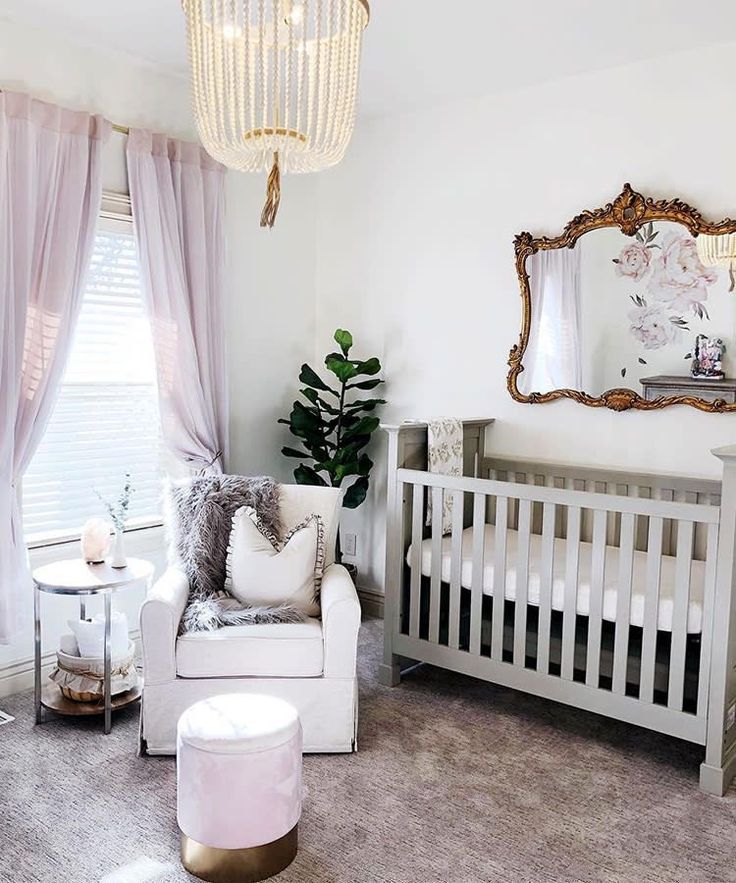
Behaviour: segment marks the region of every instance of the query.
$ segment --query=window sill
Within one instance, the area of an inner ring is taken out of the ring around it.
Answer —
[[[81,542],[81,534],[77,533],[65,534],[61,533],[32,537],[26,541],[27,548],[31,550],[60,547]],[[130,526],[126,528],[124,532],[126,536],[144,531],[163,527],[163,521],[159,518],[153,518],[149,519],[139,519]]]

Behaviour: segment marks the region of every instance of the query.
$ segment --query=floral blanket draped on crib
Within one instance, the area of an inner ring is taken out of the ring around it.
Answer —
[[[461,476],[463,471],[463,425],[461,420],[453,418],[438,418],[428,421],[428,465],[429,471],[436,474]],[[450,534],[452,527],[452,494],[447,491],[443,492],[442,535]],[[429,490],[427,504],[427,525],[431,526],[432,512],[432,494]]]

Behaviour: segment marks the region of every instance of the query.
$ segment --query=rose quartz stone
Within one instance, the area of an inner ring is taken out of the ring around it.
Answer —
[[[181,832],[202,845],[226,849],[241,849],[268,844],[288,833],[298,822],[301,812],[302,780],[302,730],[297,711],[288,703],[275,697],[251,694],[217,696],[194,704],[180,718],[177,729],[177,819]]]

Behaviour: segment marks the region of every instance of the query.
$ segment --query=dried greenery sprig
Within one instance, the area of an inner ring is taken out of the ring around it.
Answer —
[[[126,472],[122,491],[116,500],[111,502],[101,495],[99,491],[95,490],[96,495],[104,505],[113,524],[116,530],[120,531],[124,530],[130,504],[130,500],[134,490],[131,480],[131,474]]]

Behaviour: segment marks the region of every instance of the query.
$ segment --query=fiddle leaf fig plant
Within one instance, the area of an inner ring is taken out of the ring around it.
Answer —
[[[364,451],[379,423],[375,411],[386,402],[383,398],[361,397],[363,392],[375,389],[385,381],[377,376],[382,369],[378,358],[373,357],[366,360],[349,358],[354,339],[349,331],[339,329],[333,334],[340,351],[327,354],[324,365],[332,376],[326,382],[307,364],[302,365],[299,378],[303,400],[295,401],[289,418],[280,420],[300,442],[302,448],[282,447],[283,455],[303,460],[294,470],[294,477],[298,484],[340,487],[346,480],[350,482],[343,499],[343,506],[355,509],[365,500],[369,485],[369,477],[373,462]]]

